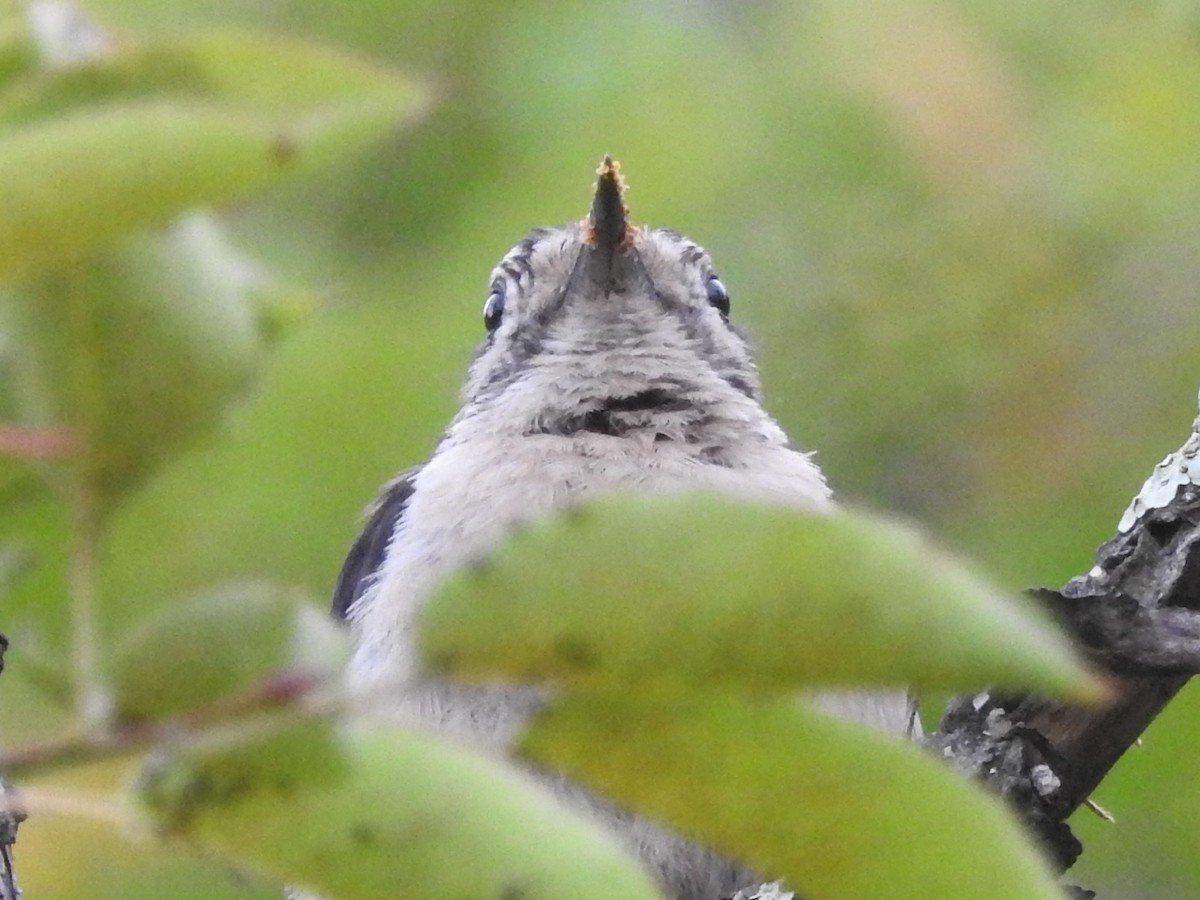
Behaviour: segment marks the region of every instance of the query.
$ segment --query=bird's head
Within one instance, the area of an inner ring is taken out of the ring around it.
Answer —
[[[493,270],[483,313],[488,336],[477,354],[465,388],[466,413],[503,408],[503,415],[517,426],[566,433],[594,410],[699,407],[725,400],[757,403],[759,381],[743,335],[729,320],[730,297],[705,250],[676,231],[630,225],[619,165],[606,155],[601,164],[591,207],[586,218],[560,226],[536,229],[511,249]]]

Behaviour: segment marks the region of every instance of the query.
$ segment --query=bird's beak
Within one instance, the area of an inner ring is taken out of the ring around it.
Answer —
[[[627,221],[628,211],[624,203],[625,184],[621,176],[619,164],[606,154],[597,171],[598,179],[590,213],[585,228],[585,241],[595,249],[610,255],[620,250],[632,236]]]
[[[633,244],[636,231],[628,224],[628,211],[624,202],[625,183],[621,176],[619,163],[606,154],[597,171],[598,178],[590,212],[583,225],[584,249],[579,262],[579,267],[588,280],[606,292],[622,292],[645,275]]]

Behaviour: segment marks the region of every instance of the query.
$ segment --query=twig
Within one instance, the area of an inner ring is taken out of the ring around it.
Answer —
[[[298,705],[309,698],[319,684],[315,678],[303,675],[285,674],[263,681],[244,694],[212,704],[176,718],[128,725],[109,731],[92,731],[0,751],[0,769],[14,776],[139,752],[167,742],[177,741],[181,735],[240,721],[264,712]],[[314,708],[314,714],[326,711]]]
[[[77,792],[35,787],[22,789],[18,800],[0,798],[0,812],[17,812],[28,816],[57,815],[89,819],[109,825],[120,826],[126,824],[127,816],[121,804],[111,796],[98,796]]]
[[[6,455],[29,459],[44,459],[62,457],[77,452],[77,442],[73,434],[64,429],[38,428],[29,428],[0,422],[0,455]]]

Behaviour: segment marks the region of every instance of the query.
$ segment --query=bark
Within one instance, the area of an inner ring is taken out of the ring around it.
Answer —
[[[1090,795],[1106,774],[1200,666],[1200,484],[1193,482],[1192,465],[1200,482],[1198,419],[1186,444],[1158,465],[1124,516],[1117,535],[1098,548],[1095,568],[1057,590],[1035,589],[1029,593],[1051,609],[1097,667],[1110,673],[1119,691],[1116,701],[1101,709],[1081,709],[1033,696],[979,695],[952,699],[937,732],[926,738],[927,746],[964,774],[984,780],[1010,801],[1062,868],[1070,868],[1083,849],[1065,821]]]
[[[21,893],[17,885],[15,871],[13,865],[13,846],[16,841],[18,827],[25,817],[15,796],[15,791],[4,777],[0,774],[0,900],[19,900]],[[4,667],[3,656],[8,647],[8,639],[0,633],[0,674]]]

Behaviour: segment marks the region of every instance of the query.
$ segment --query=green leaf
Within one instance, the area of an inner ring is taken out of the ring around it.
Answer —
[[[167,898],[188,898],[192,900],[283,900],[279,887],[247,876],[245,872],[201,858],[186,846],[133,839],[110,819],[88,818],[85,813],[98,802],[99,789],[79,783],[85,780],[75,771],[69,776],[53,779],[38,778],[37,790],[55,794],[62,806],[79,810],[73,815],[31,813],[40,827],[24,827],[18,832],[21,863],[17,871],[24,897],[86,898],[90,900],[163,900]],[[103,785],[104,797],[113,797],[112,785]]]
[[[66,269],[50,271],[0,293],[0,320],[11,343],[11,369],[16,406],[23,423],[71,429],[81,450],[72,460],[87,484],[110,496],[142,477],[149,468],[216,423],[230,401],[255,375],[264,347],[253,290],[254,278],[245,260],[230,248],[213,219],[193,214],[165,232],[128,237],[98,255]]]
[[[427,93],[410,81],[386,70],[297,42],[227,32],[122,46],[109,57],[11,80],[0,101],[0,278],[73,255],[132,230],[165,223],[185,208],[229,202],[278,179],[347,157],[422,110]]]
[[[827,516],[778,507],[736,503],[704,495],[608,498],[528,529],[498,551],[494,558],[451,577],[426,610],[421,642],[434,670],[470,679],[499,675],[516,680],[659,681],[790,689],[798,685],[910,685],[926,688],[966,688],[990,683],[1086,697],[1098,690],[1066,643],[1033,609],[999,592],[907,527],[846,511]]]
[[[993,900],[1057,900],[1061,897],[1048,868],[1000,802],[913,746],[862,727],[821,715],[790,699],[745,699],[718,694],[627,692],[566,695],[535,719],[521,748],[540,763],[550,765],[626,807],[644,813],[775,878],[781,877],[801,896],[832,900],[886,897],[890,900],[985,896]]]
[[[646,875],[617,848],[612,838],[563,809],[524,775],[430,735],[372,728],[335,736],[324,723],[309,721],[232,744],[187,748],[165,762],[158,762],[140,779],[137,794],[159,829],[261,874],[342,900],[385,897],[520,897],[524,900],[613,900],[649,900],[658,896]]]
[[[343,630],[308,604],[292,589],[265,583],[233,584],[168,604],[124,633],[114,649],[111,662],[113,691],[118,714],[125,720],[150,719],[184,712],[244,691],[276,672],[304,673],[330,679],[343,668],[346,657]]]
[[[37,54],[35,45],[27,25],[25,11],[17,9],[15,5],[0,11],[0,90],[10,80],[33,69],[37,63]]]

